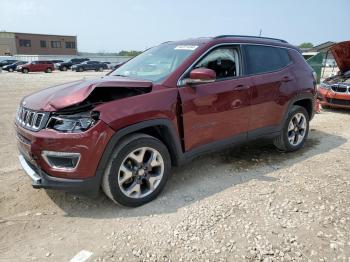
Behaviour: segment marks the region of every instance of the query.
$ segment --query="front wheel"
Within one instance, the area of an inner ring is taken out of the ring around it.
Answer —
[[[52,71],[52,69],[50,68],[48,68],[44,71],[47,73],[51,73]]]
[[[285,123],[282,130],[280,135],[274,139],[274,145],[280,150],[289,152],[294,151],[299,149],[303,146],[308,135],[309,129],[309,116],[305,108],[300,106],[293,106]]]
[[[27,68],[23,68],[25,69],[22,69],[22,73],[23,73],[27,74],[29,71]]]
[[[151,136],[143,134],[134,134],[125,139],[116,147],[106,168],[102,183],[102,188],[106,195],[116,203],[126,206],[134,207],[142,205],[156,198],[164,187],[170,173],[171,165],[170,156],[166,146],[159,140]]]

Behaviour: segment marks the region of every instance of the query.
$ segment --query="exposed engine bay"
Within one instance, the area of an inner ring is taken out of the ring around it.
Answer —
[[[139,95],[147,93],[152,90],[148,88],[129,88],[115,87],[117,88],[109,87],[99,87],[94,89],[86,99],[79,103],[62,109],[52,114],[72,114],[82,112],[93,109],[96,106],[103,103],[120,99]]]
[[[147,88],[123,88],[119,87],[115,88],[111,87],[99,87],[94,89],[86,99],[79,103],[62,109],[56,112],[52,112],[47,124],[46,127],[61,132],[79,132],[88,130],[91,127],[96,124],[99,119],[100,114],[98,111],[94,111],[94,107],[103,103],[129,97],[140,95],[145,93],[150,92],[151,89]]]
[[[324,80],[324,83],[329,84],[340,84],[338,83],[345,84],[349,84],[350,86],[350,70],[344,73],[345,74],[337,75],[333,76],[328,78]]]

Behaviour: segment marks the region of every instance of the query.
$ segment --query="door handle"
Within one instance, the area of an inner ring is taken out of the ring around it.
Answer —
[[[287,76],[286,76],[282,78],[281,82],[288,82],[292,81],[292,78],[291,78]]]
[[[239,84],[241,85],[237,85],[234,89],[234,91],[237,91],[249,89],[249,86],[247,85]]]

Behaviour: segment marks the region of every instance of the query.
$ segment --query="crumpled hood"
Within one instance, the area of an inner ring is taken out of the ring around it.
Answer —
[[[143,80],[137,80],[124,77],[110,76],[106,76],[101,78],[90,80],[81,80],[51,87],[32,94],[23,99],[21,105],[32,110],[43,111],[56,111],[63,108],[77,104],[85,100],[95,88],[104,87],[116,88],[120,87],[125,88],[152,88],[152,82]]]
[[[338,67],[341,72],[343,73],[349,70],[350,70],[350,41],[345,41],[336,44],[331,47],[331,50],[332,54],[336,61]]]

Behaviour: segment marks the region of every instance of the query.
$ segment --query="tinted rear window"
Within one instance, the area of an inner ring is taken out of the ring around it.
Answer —
[[[278,70],[286,66],[290,63],[290,58],[287,49],[274,47],[254,45],[245,45],[246,61],[247,74],[255,74],[274,71]]]

